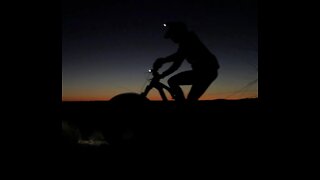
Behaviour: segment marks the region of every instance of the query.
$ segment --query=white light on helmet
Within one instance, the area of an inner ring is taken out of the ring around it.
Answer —
[[[164,24],[162,25],[165,27],[168,25]]]

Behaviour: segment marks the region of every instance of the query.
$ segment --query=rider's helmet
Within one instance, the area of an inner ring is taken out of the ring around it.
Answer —
[[[187,25],[182,22],[168,22],[163,24],[164,27],[167,28],[164,38],[166,38],[167,39],[178,35],[181,34],[188,32]]]

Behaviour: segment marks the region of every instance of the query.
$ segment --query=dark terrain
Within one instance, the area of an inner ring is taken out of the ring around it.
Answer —
[[[151,101],[142,103],[124,102],[116,103],[108,101],[100,102],[62,102],[62,153],[68,154],[87,155],[91,154],[97,156],[111,157],[116,154],[129,155],[149,155],[161,153],[161,154],[184,153],[205,155],[212,154],[227,154],[256,153],[263,148],[263,137],[265,136],[265,121],[260,118],[261,108],[258,99],[245,99],[241,100],[224,100],[200,101],[196,104],[177,108],[174,102]]]

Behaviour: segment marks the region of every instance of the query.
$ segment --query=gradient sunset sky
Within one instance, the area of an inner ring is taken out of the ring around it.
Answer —
[[[151,77],[148,70],[156,59],[160,57],[165,57],[177,51],[177,45],[170,40],[163,38],[165,30],[162,24],[168,21],[182,21],[186,23],[189,29],[195,32],[206,46],[217,56],[220,66],[218,77],[201,98],[201,100],[249,98],[258,97],[258,13],[257,0],[150,0],[114,0],[70,1],[62,1],[62,101],[69,101],[108,100],[119,93],[132,92],[140,93],[146,85],[146,80]],[[153,90],[147,97],[152,100],[157,100],[161,97]],[[181,68],[172,75],[191,68],[188,63],[184,62]],[[189,86],[183,86],[186,95],[190,88]],[[166,83],[168,77],[161,81]]]

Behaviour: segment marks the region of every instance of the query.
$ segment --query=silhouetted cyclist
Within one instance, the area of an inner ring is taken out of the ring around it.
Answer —
[[[167,28],[165,35],[165,39],[170,39],[179,45],[177,52],[167,57],[163,58],[159,58],[153,63],[153,68],[158,69],[165,63],[169,62],[173,62],[171,66],[167,70],[160,74],[160,78],[164,78],[177,70],[181,65],[185,59],[191,64],[192,70],[187,71],[179,73],[173,76],[168,80],[168,84],[172,90],[174,98],[178,103],[185,102],[185,100],[189,102],[193,102],[198,100],[204,93],[213,81],[217,78],[218,74],[219,64],[216,58],[205,46],[199,39],[195,33],[188,30],[185,24],[181,22],[170,22],[163,25]],[[186,100],[182,91],[179,85],[192,85]]]

